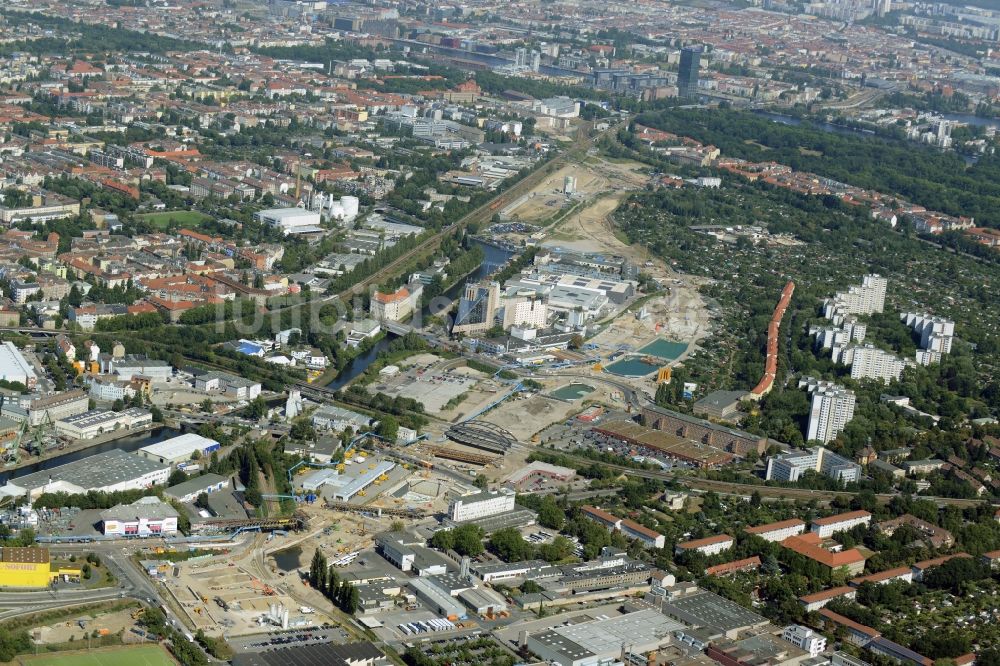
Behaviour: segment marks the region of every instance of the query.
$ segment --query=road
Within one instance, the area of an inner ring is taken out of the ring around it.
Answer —
[[[121,598],[125,595],[117,588],[103,588],[96,590],[65,590],[61,591],[51,590],[43,592],[29,593],[6,592],[0,593],[0,621],[53,609],[87,605]]]

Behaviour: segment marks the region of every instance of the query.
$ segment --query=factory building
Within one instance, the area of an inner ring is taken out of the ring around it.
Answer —
[[[119,430],[132,430],[145,427],[152,423],[152,414],[147,410],[140,408],[130,408],[121,412],[101,410],[90,411],[56,421],[54,425],[56,432],[62,436],[78,440],[88,440],[104,434]]]
[[[142,457],[152,461],[170,465],[175,465],[181,462],[191,460],[196,454],[200,457],[208,457],[211,452],[220,450],[220,442],[192,433],[185,434],[154,444],[139,449],[137,453]]]
[[[216,474],[209,473],[194,477],[166,489],[165,496],[175,499],[183,503],[194,502],[201,493],[208,494],[221,491],[229,486],[229,478]]]
[[[683,625],[653,609],[644,609],[615,617],[565,624],[525,635],[523,644],[544,661],[561,666],[596,666],[600,664],[615,662],[621,654],[623,645],[628,645],[632,654],[645,654],[671,642],[675,631],[682,629]]]
[[[466,608],[432,581],[419,577],[408,580],[408,584],[413,590],[417,597],[431,610],[450,620],[467,618]]]
[[[300,208],[266,209],[255,213],[254,217],[259,222],[282,230],[284,235],[322,232],[320,224],[321,220],[320,213],[310,211]]]

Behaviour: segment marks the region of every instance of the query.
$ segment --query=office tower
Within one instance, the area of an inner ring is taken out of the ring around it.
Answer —
[[[680,64],[678,76],[678,96],[684,98],[690,97],[697,94],[699,70],[702,52],[702,48],[698,46],[688,46],[681,49]]]

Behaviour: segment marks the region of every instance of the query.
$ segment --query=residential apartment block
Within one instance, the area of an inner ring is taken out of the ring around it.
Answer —
[[[675,549],[675,554],[679,555],[688,552],[692,552],[696,551],[708,556],[717,554],[728,550],[732,548],[735,542],[733,537],[726,534],[722,534],[676,544]]]
[[[821,538],[826,538],[838,532],[849,530],[858,525],[869,525],[872,517],[869,512],[862,510],[859,510],[813,520],[811,528],[812,533],[816,534]]]
[[[837,384],[808,377],[799,380],[798,388],[806,388],[812,395],[812,400],[806,436],[806,441],[818,441],[825,444],[835,439],[853,417],[856,398],[853,392]]]
[[[799,519],[790,519],[762,525],[744,529],[747,534],[751,534],[759,537],[769,542],[780,542],[791,536],[796,536],[801,534],[805,531],[806,523]]]

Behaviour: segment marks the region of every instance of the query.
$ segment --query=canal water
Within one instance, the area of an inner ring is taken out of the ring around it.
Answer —
[[[466,282],[482,280],[495,272],[510,260],[514,253],[477,240],[472,241],[484,250],[484,261],[470,274],[444,292],[443,297],[453,301],[462,296]],[[344,369],[327,387],[332,390],[339,390],[348,384],[365,371],[370,364],[378,357],[381,352],[387,349],[393,334],[387,334],[369,350],[355,358]],[[430,316],[429,304],[425,304],[420,314],[424,317]]]
[[[300,568],[302,565],[301,557],[303,549],[299,546],[293,546],[273,553],[272,557],[278,569],[285,572],[289,572]]]
[[[0,470],[0,484],[4,484],[11,480],[21,476],[73,462],[96,454],[118,449],[128,452],[133,452],[141,448],[176,436],[182,433],[178,430],[166,427],[160,429],[125,437],[111,441],[101,443],[91,447],[74,451],[13,470]]]

